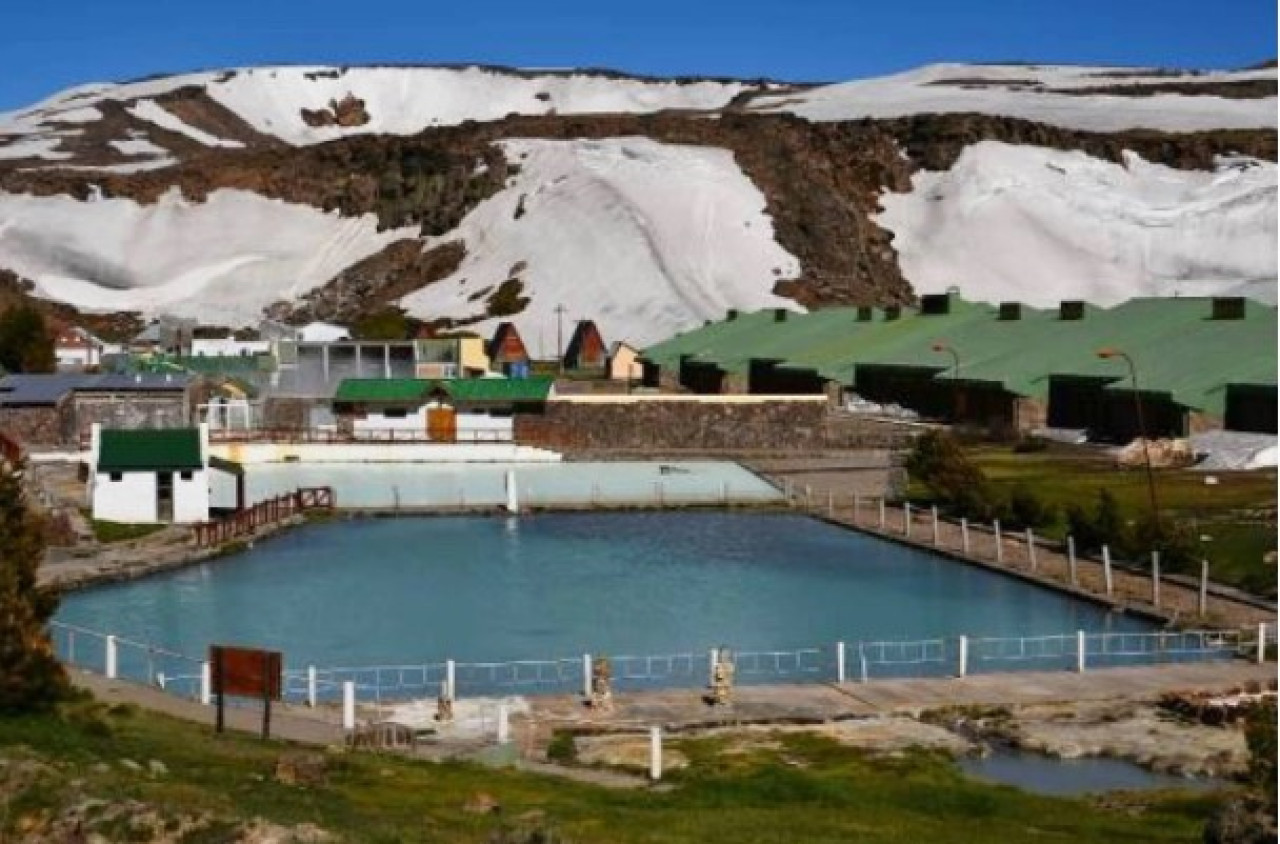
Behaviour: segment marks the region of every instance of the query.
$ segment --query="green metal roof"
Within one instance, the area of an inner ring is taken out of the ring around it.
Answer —
[[[334,398],[338,402],[362,403],[393,402],[411,403],[424,401],[429,394],[439,387],[452,399],[461,402],[538,402],[546,400],[554,382],[553,377],[531,377],[527,378],[488,378],[432,380],[428,379],[345,379],[340,384]]]
[[[413,402],[423,400],[437,382],[430,380],[407,378],[378,379],[374,378],[347,378],[340,383],[334,397],[334,401],[358,403],[399,402]]]
[[[102,430],[97,472],[136,472],[198,470],[203,468],[199,430],[191,428],[145,430]]]
[[[857,308],[831,308],[803,315],[791,313],[778,322],[772,310],[745,315],[683,334],[646,350],[644,357],[664,367],[677,367],[683,354],[732,372],[745,374],[752,360],[777,360],[784,366],[811,369],[827,379],[854,386],[856,366],[871,364],[935,369],[940,377],[951,377],[952,357],[932,350],[934,341],[946,342],[961,357],[960,379],[998,384],[1015,395],[1046,399],[1051,375],[1069,375],[1114,379],[1108,389],[1132,389],[1124,361],[1099,359],[1095,352],[1106,345],[1121,348],[1134,359],[1143,391],[1167,393],[1176,403],[1216,415],[1224,413],[1226,384],[1276,384],[1277,308],[1248,300],[1243,320],[1212,319],[1210,298],[1136,299],[1108,309],[1087,306],[1082,320],[1062,320],[1057,311],[1022,307],[1020,320],[1000,320],[995,306],[966,302],[953,295],[949,314],[925,315],[906,308],[897,320],[886,320],[883,310],[874,310],[870,320],[859,321]]]
[[[450,397],[457,401],[534,402],[546,401],[555,379],[551,377],[530,377],[526,378],[489,378],[457,379],[441,382]]]

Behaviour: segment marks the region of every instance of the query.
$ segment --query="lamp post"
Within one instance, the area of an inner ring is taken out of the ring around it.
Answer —
[[[961,364],[959,354],[953,347],[942,341],[934,341],[930,348],[935,352],[949,354],[953,360],[951,380],[952,384],[954,424],[959,424],[961,415],[961,406],[958,380]]]
[[[1152,516],[1157,537],[1162,534],[1156,488],[1144,418],[1142,401],[1136,366],[1133,360],[1126,352],[1114,347],[1105,347],[1097,351],[1097,356],[1102,359],[1122,359],[1127,365],[1133,386],[1136,418],[1139,436],[1142,442],[1145,468]]]

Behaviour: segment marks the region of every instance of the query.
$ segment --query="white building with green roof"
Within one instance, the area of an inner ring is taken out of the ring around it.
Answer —
[[[128,524],[171,523],[187,524],[208,521],[210,505],[209,442],[207,426],[188,428],[123,430],[105,429],[95,423],[91,435],[89,474],[89,495],[94,519]]]

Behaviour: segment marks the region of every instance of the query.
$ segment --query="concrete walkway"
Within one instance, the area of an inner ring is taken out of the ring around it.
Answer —
[[[968,549],[960,523],[939,518],[936,543],[931,510],[912,507],[909,523],[903,507],[887,503],[882,527],[879,498],[858,496],[856,512],[854,493],[835,494],[834,489],[804,497],[804,487],[792,487],[795,503],[801,510],[835,524],[990,569],[1121,609],[1176,623],[1184,627],[1256,628],[1260,622],[1276,624],[1277,610],[1228,588],[1211,586],[1205,615],[1200,615],[1198,589],[1167,576],[1161,578],[1158,605],[1150,574],[1112,566],[1112,589],[1108,595],[1103,562],[1078,556],[1074,581],[1068,556],[1057,544],[1037,536],[1033,551],[1029,549],[1025,531],[1002,531],[999,547],[990,525],[968,525]]]
[[[866,683],[754,686],[736,688],[731,706],[714,707],[703,701],[701,689],[670,690],[616,694],[612,713],[595,713],[585,707],[580,696],[551,696],[531,698],[531,714],[512,721],[547,734],[557,726],[606,731],[660,726],[672,731],[710,727],[755,724],[800,724],[918,712],[953,705],[1001,706],[1010,708],[1043,703],[1115,700],[1150,701],[1170,691],[1224,691],[1251,683],[1269,684],[1276,681],[1276,664],[1226,663],[1193,663],[1143,667],[1099,669],[1082,674],[1071,672],[1020,672],[974,675],[961,679],[941,678],[874,680]]]

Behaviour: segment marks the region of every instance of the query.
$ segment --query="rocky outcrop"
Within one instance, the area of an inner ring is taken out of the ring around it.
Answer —
[[[331,100],[327,109],[312,110],[304,108],[300,110],[302,120],[309,126],[314,128],[334,126],[349,128],[366,125],[370,120],[370,115],[366,109],[364,101],[349,93],[341,100]]]

